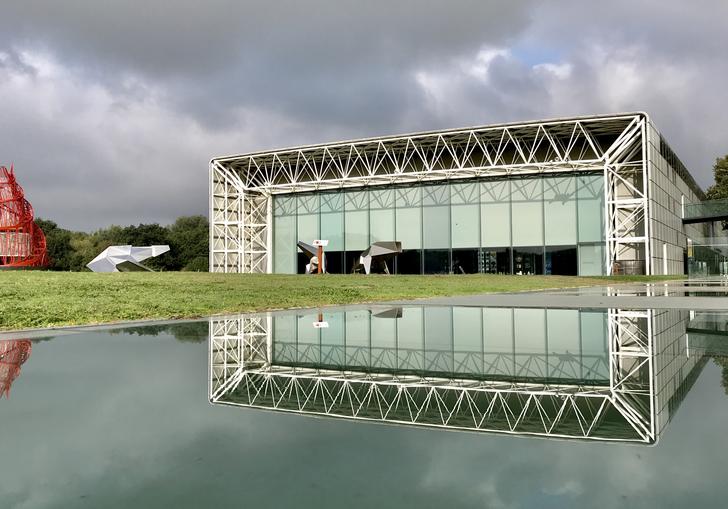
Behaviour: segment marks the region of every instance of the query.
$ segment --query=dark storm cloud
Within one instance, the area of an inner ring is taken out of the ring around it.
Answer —
[[[213,155],[380,134],[545,117],[646,109],[702,184],[709,184],[712,159],[728,150],[728,137],[721,112],[728,110],[724,84],[728,76],[723,49],[728,46],[728,36],[721,26],[728,7],[718,0],[685,7],[681,2],[620,2],[605,4],[577,2],[353,2],[279,2],[195,1],[57,2],[31,1],[7,3],[0,9],[0,73],[0,164],[14,161],[38,212],[72,228],[95,228],[111,223],[172,220],[178,214],[206,212],[206,161]]]
[[[99,79],[114,89],[120,73],[130,72],[158,82],[172,90],[174,106],[190,112],[209,124],[232,121],[231,108],[249,105],[263,106],[303,118],[316,118],[323,113],[326,120],[350,121],[350,116],[361,115],[363,124],[380,116],[391,122],[401,110],[413,86],[406,73],[421,62],[436,62],[486,44],[502,44],[527,26],[529,1],[513,7],[494,1],[424,2],[417,1],[391,2],[295,2],[174,1],[164,2],[90,2],[80,1],[59,3],[36,1],[16,3],[6,7],[3,16],[14,29],[9,43],[20,43],[45,49],[92,78]]]

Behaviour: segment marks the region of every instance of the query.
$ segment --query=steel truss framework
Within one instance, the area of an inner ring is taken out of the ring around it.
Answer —
[[[649,259],[648,205],[647,118],[642,112],[601,117],[581,117],[368,139],[218,158],[210,162],[211,272],[272,272],[272,194],[454,179],[514,176],[582,171],[603,171],[605,180],[606,269],[611,274],[616,261],[623,259]],[[645,270],[649,275],[651,267],[648,261]]]
[[[657,441],[652,344],[652,310],[639,311],[610,309],[608,313],[610,375],[608,385],[550,384],[472,379],[465,373],[450,377],[399,373],[372,368],[366,371],[272,364],[271,315],[244,315],[210,321],[209,365],[210,371],[209,397],[212,404],[223,404],[343,418],[370,420],[418,426],[536,436],[612,441],[616,440],[651,444]]]

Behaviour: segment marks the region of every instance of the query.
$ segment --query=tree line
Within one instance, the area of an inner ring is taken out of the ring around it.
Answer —
[[[72,231],[61,228],[53,221],[45,219],[36,219],[36,223],[43,231],[45,235],[48,255],[50,259],[49,270],[66,271],[83,271],[87,263],[111,245],[132,245],[136,246],[169,245],[170,251],[154,258],[147,259],[143,264],[154,270],[173,271],[208,271],[209,228],[207,218],[203,216],[181,216],[170,226],[162,226],[156,223],[125,226],[114,225],[91,233]]]

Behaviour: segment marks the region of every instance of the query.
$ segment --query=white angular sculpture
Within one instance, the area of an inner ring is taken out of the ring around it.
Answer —
[[[389,274],[389,270],[385,260],[391,259],[402,252],[401,241],[381,241],[379,242],[375,242],[359,256],[359,266],[363,267],[366,274],[370,274],[372,262],[375,261],[379,262],[384,269],[385,274]]]
[[[130,245],[112,246],[106,249],[90,262],[86,265],[92,272],[119,272],[152,271],[147,267],[139,263],[147,258],[156,257],[171,250],[168,245],[157,245],[141,247],[134,247]]]

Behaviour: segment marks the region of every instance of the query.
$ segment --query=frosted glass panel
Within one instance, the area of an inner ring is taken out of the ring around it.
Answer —
[[[453,346],[451,314],[451,309],[447,307],[428,307],[423,309],[424,313],[426,356],[426,362],[425,369],[435,371],[453,371],[453,359],[452,350]]]
[[[604,177],[601,175],[587,175],[578,177],[577,185],[578,207],[578,232],[579,242],[599,242],[604,241],[604,190],[603,185]]]
[[[480,194],[480,187],[478,183],[472,183],[468,184],[451,184],[451,203],[452,203],[451,214],[452,247],[457,248],[465,248],[467,247],[476,248],[480,246],[480,214],[479,208]]]
[[[546,376],[546,332],[545,309],[514,309],[514,329],[516,356],[516,375],[523,377],[534,377],[541,378]]]
[[[342,366],[345,364],[345,354],[344,345],[345,347],[344,316],[342,313],[325,313],[322,318],[328,323],[328,327],[320,329],[321,333],[321,351],[322,363],[327,365]]]
[[[579,245],[579,275],[587,276],[594,275],[604,275],[605,271],[605,259],[604,244],[597,244],[595,245]]]
[[[369,230],[368,211],[369,203],[367,191],[356,191],[345,193],[345,248],[347,251],[354,250],[363,250],[369,247]]]
[[[483,367],[483,363],[482,348],[483,348],[481,327],[482,309],[475,307],[470,308],[466,307],[456,307],[452,309],[453,320],[452,324],[453,330],[454,356],[455,372],[476,373],[482,373]]]
[[[273,202],[273,229],[274,233],[273,256],[274,272],[281,273],[296,273],[296,222],[297,202],[295,194],[274,197]]]
[[[319,234],[318,223],[319,219],[318,215],[306,214],[305,215],[299,214],[297,224],[297,241],[302,241],[308,244],[312,244],[312,241],[319,238]]]
[[[273,317],[273,358],[274,362],[295,362],[297,359],[296,345],[295,341],[296,335],[296,317],[292,315],[287,316],[277,316]]]
[[[504,309],[492,308],[483,310],[484,347],[485,355],[485,372],[494,375],[513,375],[515,371],[514,362],[513,313],[513,309]]]
[[[380,318],[372,315],[370,320],[371,326],[371,343],[373,347],[392,348],[396,348],[396,320],[391,318]]]
[[[568,310],[548,309],[547,315],[548,363],[548,378],[582,379],[582,372],[579,310]]]
[[[512,185],[512,222],[513,246],[536,246],[543,245],[543,216],[542,183],[541,179],[525,179],[523,180],[513,180]]]
[[[560,177],[543,179],[544,193],[544,207],[545,239],[546,245],[573,245],[577,243],[577,220],[576,177]]]
[[[423,216],[424,248],[429,249],[446,249],[450,248],[450,202],[449,189],[447,185],[440,185],[436,186],[427,186],[422,188],[423,196]]]
[[[421,232],[422,225],[421,214],[421,187],[414,188],[399,188],[395,190],[396,206],[396,224],[397,240],[401,241],[403,250],[414,249],[419,249],[422,247]]]
[[[398,364],[401,369],[407,369],[420,370],[424,369],[424,348],[423,315],[422,308],[404,308],[402,311],[402,317],[397,320],[398,344]]]
[[[302,241],[309,244],[314,240],[319,238],[319,195],[297,195],[297,209],[298,213],[297,228],[297,241]]]
[[[345,325],[346,363],[350,366],[370,366],[370,351],[369,347],[370,335],[370,314],[366,309],[359,311],[345,312]]]
[[[274,231],[274,272],[279,273],[296,273],[296,219],[295,215],[286,217],[274,217],[274,223],[273,227]]]
[[[384,241],[390,241],[399,240],[395,238],[395,213],[394,209],[395,197],[394,189],[377,189],[370,191],[370,236],[371,242]]]
[[[341,193],[327,193],[321,195],[320,201],[321,211],[321,232],[320,234],[322,239],[329,240],[329,244],[326,248],[327,251],[344,251],[344,195]]]
[[[589,369],[585,370],[585,379],[609,380],[608,357],[607,334],[607,324],[606,313],[602,312],[581,312],[580,316],[582,333],[582,355],[584,364],[588,365]]]
[[[481,192],[481,238],[483,247],[505,247],[511,245],[511,223],[510,200],[510,183],[506,181],[488,181],[480,184]]]

